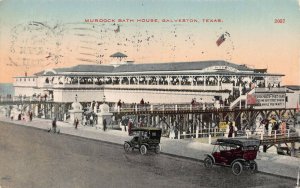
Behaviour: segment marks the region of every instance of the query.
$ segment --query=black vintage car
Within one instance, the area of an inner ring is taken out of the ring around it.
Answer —
[[[138,149],[142,155],[145,155],[146,154],[148,150],[153,150],[156,152],[154,153],[159,153],[161,149],[160,144],[161,133],[161,129],[157,128],[149,127],[143,127],[139,128],[135,128],[131,129],[131,134],[132,132],[133,138],[129,141],[125,141],[124,144],[124,148],[125,152],[133,151],[134,149]]]

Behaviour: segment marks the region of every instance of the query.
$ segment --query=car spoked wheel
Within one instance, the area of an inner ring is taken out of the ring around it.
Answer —
[[[144,145],[143,144],[140,148],[140,152],[143,156],[144,155],[147,153],[147,147]]]
[[[213,164],[213,161],[211,157],[206,157],[204,160],[204,166],[207,168],[212,168]]]
[[[232,171],[234,175],[240,175],[242,173],[243,167],[241,163],[242,162],[237,162],[239,161],[235,162],[234,163],[232,166]]]
[[[131,146],[126,142],[125,144],[124,142],[124,149],[127,154],[130,150]]]
[[[155,153],[159,154],[161,150],[161,146],[159,145],[158,144],[155,148]]]
[[[258,168],[257,163],[255,161],[251,161],[249,167],[251,173],[256,173]]]

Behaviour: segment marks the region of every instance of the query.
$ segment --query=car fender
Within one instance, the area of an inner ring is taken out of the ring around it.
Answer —
[[[124,144],[127,143],[131,146],[129,147],[132,147],[132,145],[130,141],[124,141]]]
[[[242,162],[246,162],[246,160],[241,158],[237,159],[235,159],[235,160],[231,162],[230,166],[232,167],[233,164],[238,161],[244,163]]]
[[[144,145],[148,148],[146,149],[149,149],[149,144],[145,143],[141,143],[140,146]]]
[[[214,159],[213,155],[209,154],[205,154],[205,156],[210,157],[213,161],[214,164],[215,162],[215,157]]]

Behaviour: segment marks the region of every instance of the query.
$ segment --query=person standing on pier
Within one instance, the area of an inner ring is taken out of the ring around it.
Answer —
[[[280,126],[281,130],[281,133],[284,137],[286,134],[286,123],[284,119],[281,124],[281,128]]]
[[[234,130],[234,128],[231,121],[229,124],[229,130],[228,137],[232,137]]]
[[[117,105],[120,109],[122,105],[121,100],[122,99],[120,99],[117,104]]]

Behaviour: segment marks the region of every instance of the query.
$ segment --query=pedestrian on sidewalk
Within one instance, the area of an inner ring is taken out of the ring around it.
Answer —
[[[85,117],[84,115],[82,123],[85,127],[87,124],[86,115]]]
[[[128,125],[124,124],[124,129],[126,133],[127,131],[127,126]],[[119,123],[122,125],[122,122]]]
[[[76,117],[74,121],[75,129],[79,128],[78,127],[79,121],[77,117]]]
[[[56,132],[56,128],[57,126],[56,121],[56,117],[55,117],[52,122],[52,129],[55,134]]]
[[[93,120],[93,115],[91,115],[90,118],[90,124],[93,128],[94,121]]]
[[[131,135],[131,131],[133,124],[131,118],[128,122],[128,135]]]
[[[106,119],[103,119],[103,131],[106,131],[107,127],[107,124]]]
[[[31,110],[29,113],[30,122],[31,120],[32,122],[33,116],[33,114]]]

